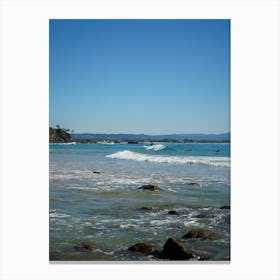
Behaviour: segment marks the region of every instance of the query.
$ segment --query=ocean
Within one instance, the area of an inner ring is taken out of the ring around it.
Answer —
[[[131,246],[140,242],[146,242],[152,245],[155,250],[161,251],[167,239],[171,237],[190,249],[198,255],[205,255],[207,260],[222,261],[230,259],[230,207],[230,144],[204,144],[158,143],[154,145],[135,144],[50,144],[49,149],[49,259],[53,261],[164,261],[169,260],[160,258],[153,254],[147,255],[126,250]],[[213,233],[214,238],[195,238],[185,239],[181,237],[192,229],[207,229]],[[141,186],[149,184],[159,186],[161,190],[155,191],[139,189]],[[83,246],[85,242],[95,245],[91,248]]]

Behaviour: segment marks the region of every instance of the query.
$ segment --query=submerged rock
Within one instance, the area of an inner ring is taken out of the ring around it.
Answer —
[[[140,208],[139,209],[139,210],[146,211],[151,211],[156,209],[152,207],[142,207]]]
[[[220,209],[226,209],[230,210],[230,206],[228,205],[220,207]]]
[[[200,184],[196,182],[188,182],[187,185],[192,186],[200,186]]]
[[[204,219],[209,218],[213,218],[213,213],[209,213],[203,212],[205,213],[200,213],[194,216],[197,218]]]
[[[141,253],[147,255],[151,254],[154,250],[154,248],[149,243],[143,242],[139,242],[141,243],[137,243],[127,249],[132,252],[134,252]]]
[[[96,245],[93,243],[89,241],[85,241],[81,243],[80,249],[90,251],[96,249],[97,249]]]
[[[161,191],[162,189],[158,186],[150,184],[146,185],[143,185],[137,189],[147,190],[154,191]]]
[[[173,238],[169,238],[166,242],[163,248],[163,250],[161,256],[163,258],[169,259],[172,260],[188,260],[195,257],[195,255],[191,249],[185,247],[180,243],[174,239]]]
[[[167,213],[170,215],[180,215],[179,212],[178,212],[175,210],[171,210]]]
[[[182,237],[182,238],[187,239],[195,238],[206,239],[211,239],[215,238],[215,234],[211,231],[206,229],[195,229],[191,230],[186,234],[183,236]]]

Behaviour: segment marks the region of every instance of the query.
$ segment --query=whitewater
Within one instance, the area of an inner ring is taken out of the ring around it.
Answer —
[[[227,157],[222,157],[216,158],[218,157],[196,156],[171,156],[161,155],[163,156],[155,155],[151,155],[143,154],[127,150],[123,151],[122,151],[106,156],[109,158],[140,161],[147,161],[157,163],[181,164],[193,164],[210,165],[218,167],[230,167],[230,159]]]
[[[187,245],[198,254],[203,253],[209,255],[211,260],[224,260],[230,257],[230,196],[230,144],[206,144],[154,143],[154,145],[140,144],[77,144],[67,145],[50,144],[49,149],[49,238],[50,260],[137,261],[161,261],[157,257],[131,253],[126,249],[138,242],[149,242],[156,250],[162,250],[167,238],[172,237]],[[187,231],[197,228],[211,230],[218,238],[211,240],[192,240],[187,242],[181,238]],[[97,248],[90,251],[81,250],[81,243],[91,241]],[[141,190],[141,186],[149,184],[159,186],[159,191]],[[175,215],[169,215],[171,210],[179,214]]]

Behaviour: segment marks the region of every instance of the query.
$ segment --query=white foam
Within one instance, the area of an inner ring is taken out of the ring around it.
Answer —
[[[134,224],[128,223],[130,224],[121,224],[120,227],[122,229],[133,229],[137,226]]]
[[[71,217],[71,215],[61,213],[53,212],[55,213],[51,213],[48,215],[52,218],[63,218],[61,219]]]
[[[65,169],[59,169],[55,166],[54,166],[50,169],[49,174],[49,178],[52,179],[77,179],[81,178],[85,179],[85,178],[89,179],[92,178],[96,178],[96,174],[95,174],[90,170],[77,170],[69,169],[71,170]],[[101,177],[101,175],[98,176]]]
[[[200,226],[202,225],[195,220],[191,220],[189,221],[184,221],[183,223],[185,227],[192,226]]]
[[[78,143],[74,142],[70,142],[66,143],[53,143],[56,145],[75,145]]]
[[[182,164],[190,164],[207,165],[219,167],[230,167],[230,161],[228,157],[218,157],[196,156],[175,156],[153,155],[148,155],[130,151],[126,150],[109,155],[105,157],[116,159],[120,159],[140,161],[146,161],[156,163]]]
[[[155,220],[151,220],[150,223],[151,225],[155,226],[170,225],[174,224],[178,222],[175,217],[170,218],[170,217],[166,219]]]
[[[158,145],[143,146],[147,149],[145,150],[150,150],[157,151],[162,150],[166,148],[166,146],[161,144],[156,144]]]
[[[169,187],[165,188],[168,190],[166,191],[177,193],[176,189],[175,191],[174,188]]]

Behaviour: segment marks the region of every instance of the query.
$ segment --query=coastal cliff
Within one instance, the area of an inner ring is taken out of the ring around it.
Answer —
[[[49,127],[49,143],[68,143],[73,141],[72,137],[71,136],[67,131],[66,129],[62,128],[55,128]]]

